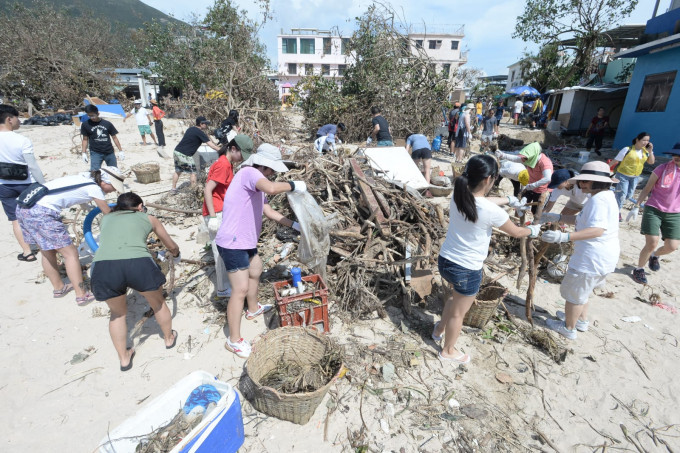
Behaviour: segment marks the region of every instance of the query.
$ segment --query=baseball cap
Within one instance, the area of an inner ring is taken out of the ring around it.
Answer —
[[[208,119],[204,116],[200,116],[196,118],[196,125],[199,125],[203,123],[208,124],[212,123],[211,122],[207,120]]]
[[[248,136],[244,134],[238,134],[232,140],[241,152],[242,157],[244,161],[248,159],[252,154],[254,145],[252,139]]]

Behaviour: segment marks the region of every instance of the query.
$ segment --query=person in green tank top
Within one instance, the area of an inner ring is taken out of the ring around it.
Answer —
[[[127,371],[132,368],[132,361],[136,350],[127,347],[127,325],[126,321],[127,307],[126,295],[129,287],[138,291],[148,302],[162,331],[166,349],[174,348],[178,334],[172,328],[172,317],[163,296],[162,286],[166,281],[165,277],[154,261],[146,245],[149,233],[154,232],[173,258],[178,262],[180,258],[179,247],[172,239],[158,219],[148,214],[140,196],[129,191],[120,195],[112,212],[103,218],[101,223],[100,246],[95,254],[91,270],[91,287],[96,300],[106,302],[111,312],[109,326],[111,338],[119,357],[121,371]]]

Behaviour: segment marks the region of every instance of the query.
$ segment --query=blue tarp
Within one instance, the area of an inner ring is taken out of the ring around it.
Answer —
[[[119,104],[104,104],[100,105],[96,105],[100,112],[106,112],[122,116],[120,117],[125,117],[125,113],[122,106]],[[90,104],[89,100],[84,99],[84,104],[89,105]]]

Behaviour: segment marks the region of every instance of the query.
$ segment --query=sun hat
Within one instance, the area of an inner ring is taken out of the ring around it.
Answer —
[[[575,174],[573,171],[566,169],[560,169],[553,172],[551,177],[551,181],[548,186],[548,189],[554,189],[564,182],[575,176]]]
[[[528,145],[526,145],[518,154],[527,158],[522,162],[526,167],[533,168],[536,166],[540,157],[542,150],[541,146],[539,142],[535,142]]]
[[[680,155],[680,142],[677,142],[672,149],[668,151],[666,151],[662,154],[675,155]]]
[[[596,181],[614,183],[618,183],[620,180],[611,177],[610,169],[608,164],[602,161],[592,161],[584,164],[579,175],[569,179],[568,182],[573,182],[581,180],[586,181]]]
[[[254,145],[252,139],[248,136],[244,134],[238,134],[232,140],[241,152],[242,157],[244,161],[248,159],[252,154]]]
[[[196,124],[197,126],[201,124],[211,124],[211,122],[204,116],[200,116],[196,118]]]
[[[134,102],[134,104],[142,104],[142,100],[140,99],[136,99]]]
[[[158,104],[156,100],[152,99],[151,101],[150,99],[150,103],[154,105],[157,105]]]
[[[284,172],[288,171],[288,167],[284,163],[281,156],[280,150],[276,147],[270,144],[264,143],[258,147],[257,152],[251,155],[248,159],[243,162],[242,166],[250,166],[259,165],[267,167],[277,172]]]
[[[112,185],[117,192],[121,193],[125,191],[124,185],[124,181],[125,177],[122,173],[118,168],[113,166],[109,166],[103,161],[101,168],[101,180],[106,183]]]
[[[521,185],[524,186],[528,185],[529,181],[529,175],[527,170],[525,169],[524,169],[518,173],[518,180]]]
[[[468,108],[466,109],[471,109],[475,108],[475,105],[472,103],[468,103],[466,107]]]

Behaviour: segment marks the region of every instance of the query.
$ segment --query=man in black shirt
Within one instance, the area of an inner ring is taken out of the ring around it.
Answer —
[[[372,122],[373,127],[371,133],[372,140],[377,141],[377,146],[393,146],[391,130],[387,121],[381,114],[381,110],[378,106],[371,107],[371,114],[373,115]]]
[[[117,167],[117,162],[113,146],[111,142],[112,139],[119,151],[119,157],[122,162],[125,157],[120,143],[117,137],[118,131],[112,123],[99,117],[99,113],[98,109],[95,105],[89,104],[84,108],[89,119],[81,124],[82,146],[82,158],[85,163],[88,163],[88,158],[87,149],[89,144],[90,154],[89,159],[91,171],[99,170],[103,161],[108,165]]]
[[[196,167],[193,158],[199,147],[204,143],[214,150],[218,151],[220,147],[211,141],[206,132],[210,123],[204,116],[199,116],[196,120],[196,125],[187,129],[183,137],[176,147],[173,154],[174,159],[175,171],[173,178],[172,191],[175,192],[177,183],[181,173],[190,173],[191,186],[196,186]]]

